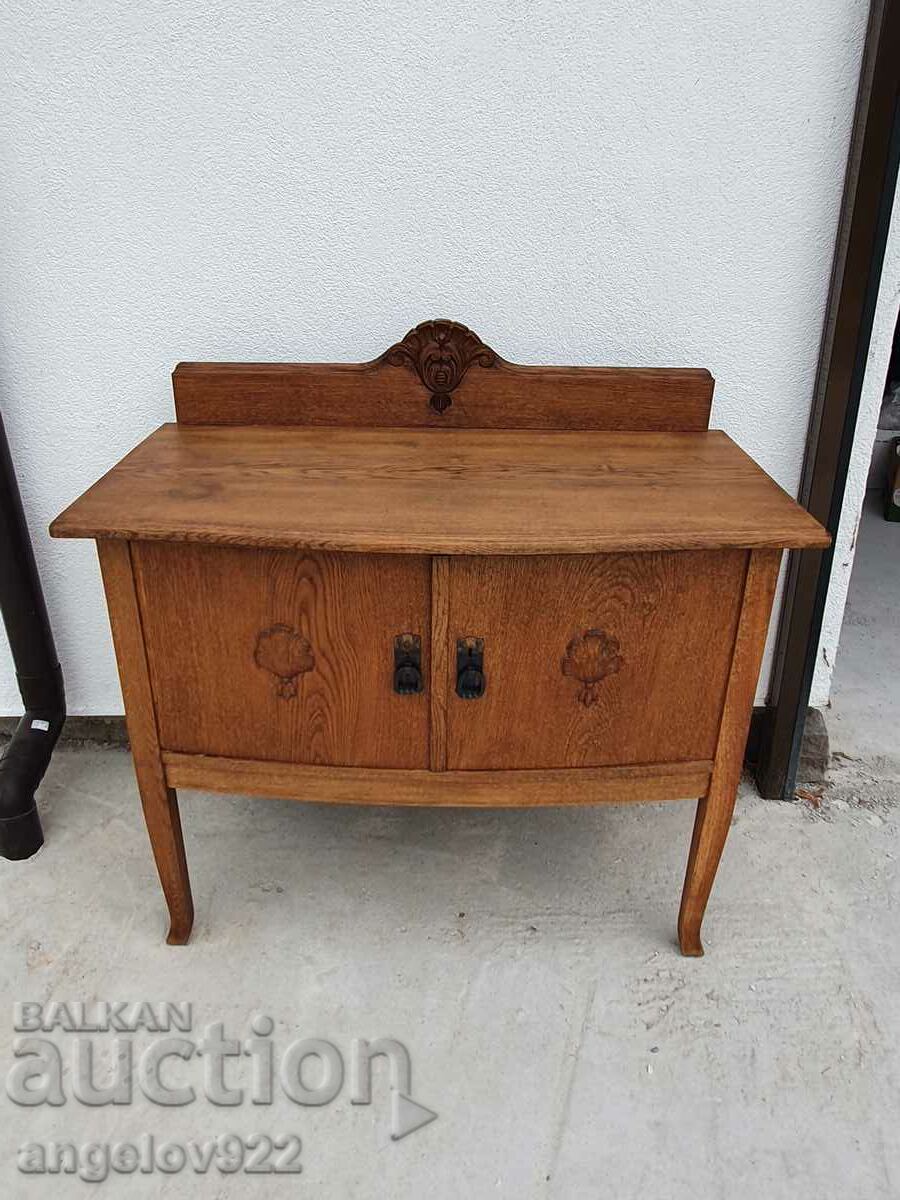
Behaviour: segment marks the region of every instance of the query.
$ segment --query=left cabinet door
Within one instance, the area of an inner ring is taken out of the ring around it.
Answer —
[[[413,556],[343,554],[144,541],[131,543],[133,561],[162,748],[187,753],[310,764],[399,768],[428,767],[429,707],[430,561]],[[404,633],[419,638],[424,691],[401,694],[394,691],[394,642]]]

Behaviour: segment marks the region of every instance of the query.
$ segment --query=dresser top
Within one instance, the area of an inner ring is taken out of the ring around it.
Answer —
[[[368,552],[459,554],[550,554],[739,547],[803,548],[828,546],[830,536],[723,432],[619,432],[494,429],[360,428],[166,424],[145,440],[53,522],[50,533],[58,537],[126,538]]]

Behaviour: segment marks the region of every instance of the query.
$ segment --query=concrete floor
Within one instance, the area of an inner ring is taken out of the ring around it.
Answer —
[[[411,1051],[414,1098],[439,1113],[438,1120],[401,1141],[390,1141],[385,1078],[376,1078],[373,1107],[352,1107],[344,1090],[328,1107],[218,1108],[201,1099],[188,1108],[78,1106],[18,1108],[4,1100],[0,1185],[3,1196],[84,1195],[79,1180],[17,1178],[14,1149],[23,1141],[206,1137],[221,1132],[297,1133],[304,1139],[302,1179],[188,1174],[109,1178],[104,1195],[286,1197],[298,1188],[318,1197],[659,1197],[668,1200],[895,1197],[900,1193],[900,962],[897,810],[885,801],[774,804],[743,794],[705,928],[706,958],[686,961],[676,953],[672,932],[692,814],[690,804],[495,813],[343,809],[188,794],[182,805],[198,910],[194,939],[188,948],[165,947],[163,912],[141,823],[128,757],[122,752],[60,750],[42,792],[47,844],[35,861],[0,867],[2,1059],[11,1065],[11,1004],[19,1000],[190,1000],[198,1026],[221,1019],[230,1035],[243,1038],[254,1010],[273,1016],[278,1045],[314,1034],[334,1042],[346,1056],[353,1037],[395,1036]],[[74,1037],[56,1033],[66,1055]]]
[[[203,1098],[184,1108],[155,1107],[142,1097],[122,1107],[84,1107],[71,1096],[59,1107],[22,1108],[2,1099],[0,1194],[13,1197],[88,1195],[78,1178],[26,1178],[16,1168],[16,1147],[25,1142],[208,1138],[219,1133],[299,1134],[303,1141],[301,1178],[218,1173],[110,1175],[103,1195],[244,1197],[593,1198],[672,1200],[875,1200],[900,1196],[900,871],[899,786],[888,769],[898,710],[879,701],[864,720],[866,672],[879,672],[887,654],[861,668],[850,661],[854,646],[874,631],[856,578],[832,715],[835,743],[846,755],[825,794],[790,804],[766,803],[745,786],[704,930],[706,958],[685,961],[674,947],[673,932],[693,804],[499,813],[355,809],[185,794],[182,807],[197,907],[194,939],[186,949],[165,947],[163,909],[141,821],[129,759],[122,750],[58,750],[41,793],[47,845],[31,863],[0,863],[2,1062],[12,1066],[12,1004],[24,1000],[192,1001],[196,1029],[219,1019],[230,1036],[244,1038],[253,1012],[271,1015],[278,1054],[299,1037],[325,1037],[349,1060],[352,1038],[398,1037],[411,1052],[413,1098],[438,1113],[436,1122],[392,1142],[386,1076],[376,1069],[371,1107],[350,1105],[347,1084],[327,1107],[300,1108],[277,1091],[273,1106],[218,1107]],[[201,1063],[167,1066],[171,1081],[199,1082]],[[68,1062],[76,1035],[52,1033]],[[230,1063],[230,1080],[247,1084],[247,1062]]]

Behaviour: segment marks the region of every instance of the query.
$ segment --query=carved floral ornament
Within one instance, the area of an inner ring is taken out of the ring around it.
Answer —
[[[257,638],[254,654],[254,661],[258,667],[271,673],[276,679],[276,695],[282,699],[291,699],[297,695],[297,680],[300,675],[313,669],[315,661],[309,642],[292,627],[282,624],[277,624],[260,632]]]
[[[494,368],[501,360],[476,334],[463,325],[449,320],[433,320],[422,323],[409,332],[404,338],[386,351],[381,360],[391,365],[405,367],[417,374],[424,386],[431,392],[430,404],[438,413],[442,413],[452,404],[452,393],[462,382],[469,368],[475,364],[483,368]]]
[[[583,686],[577,698],[587,707],[595,704],[600,700],[600,683],[606,676],[619,672],[624,662],[619,653],[620,645],[616,638],[599,629],[588,629],[583,634],[573,637],[569,643],[561,663],[562,674],[578,679]]]

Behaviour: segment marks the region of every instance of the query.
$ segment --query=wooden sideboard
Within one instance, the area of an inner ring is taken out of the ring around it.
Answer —
[[[97,539],[142,806],[170,916],[169,943],[186,942],[194,914],[175,789],[188,788],[344,803],[521,806],[699,798],[678,924],[682,952],[701,954],[700,926],[730,823],[782,550],[826,547],[829,535],[722,432],[707,429],[714,382],[706,370],[525,367],[506,362],[463,325],[435,320],[418,326],[376,360],[360,364],[179,364],[173,375],[177,423],[162,426],[65,511],[50,527],[55,536]]]

